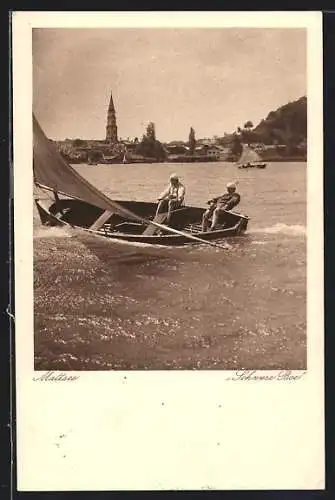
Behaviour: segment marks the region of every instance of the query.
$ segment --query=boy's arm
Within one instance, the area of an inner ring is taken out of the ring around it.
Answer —
[[[158,200],[162,200],[166,198],[168,196],[169,192],[169,187],[168,187],[159,195]]]
[[[183,200],[185,196],[185,188],[184,186],[180,186],[180,188],[178,190],[178,196],[177,194],[178,201],[183,201]]]

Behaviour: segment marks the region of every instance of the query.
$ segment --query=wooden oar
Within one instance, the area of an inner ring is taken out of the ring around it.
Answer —
[[[175,229],[168,226],[144,219],[142,219],[142,222],[146,224],[151,224],[159,228],[168,232],[182,236],[183,236],[198,243],[204,243],[211,246],[222,249],[226,250],[228,248],[213,242],[202,239],[184,232]],[[86,228],[80,228],[85,231],[94,233],[95,234],[100,234],[96,231]],[[69,225],[71,224],[66,223],[65,224]],[[60,221],[62,222],[64,223],[64,221]]]

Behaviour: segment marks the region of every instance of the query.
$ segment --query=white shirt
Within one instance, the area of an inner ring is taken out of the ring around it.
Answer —
[[[184,200],[185,193],[185,189],[184,185],[179,182],[176,186],[170,183],[164,191],[160,194],[159,199],[163,200],[164,199],[168,198],[169,196],[173,196],[176,201],[178,201],[183,202]]]

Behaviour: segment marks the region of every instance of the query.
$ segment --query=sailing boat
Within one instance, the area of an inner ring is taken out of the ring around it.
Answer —
[[[201,222],[205,208],[184,206],[174,211],[169,222],[169,226],[163,224],[167,214],[156,214],[157,207],[156,203],[134,201],[113,201],[86,180],[64,160],[52,142],[46,137],[33,113],[33,160],[34,182],[38,189],[52,194],[50,204],[46,205],[44,200],[36,196],[35,201],[42,224],[49,225],[62,225],[69,226],[113,239],[164,245],[179,245],[192,242],[205,243],[215,246],[220,246],[211,241],[225,237],[243,234],[247,228],[249,217],[231,212],[225,212],[224,227],[212,232],[201,232]]]
[[[244,144],[243,143],[243,148],[241,156],[238,162],[237,163],[238,168],[260,168],[264,169],[266,167],[266,163],[262,161],[261,157],[257,154],[257,152],[252,149],[248,146]]]

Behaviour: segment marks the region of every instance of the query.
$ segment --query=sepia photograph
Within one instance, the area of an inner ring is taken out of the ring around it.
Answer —
[[[32,29],[33,94],[34,256],[34,364],[36,370],[258,370],[301,370],[307,368],[306,301],[307,114],[307,30],[302,28],[127,28],[36,28]]]

